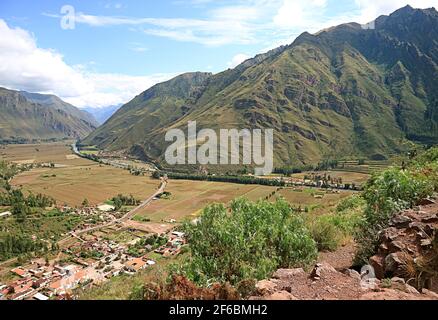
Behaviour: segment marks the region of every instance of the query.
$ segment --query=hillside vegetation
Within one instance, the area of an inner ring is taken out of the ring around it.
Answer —
[[[97,123],[92,116],[64,102],[57,97],[49,95],[41,95],[4,89],[0,87],[0,140],[4,142],[25,142],[35,140],[50,140],[68,138],[82,138],[89,134],[97,127]]]
[[[198,130],[205,128],[270,128],[274,129],[274,162],[276,167],[310,164],[326,159],[352,155],[377,160],[381,160],[406,150],[410,142],[428,144],[434,144],[438,139],[438,107],[436,93],[438,82],[438,14],[435,9],[415,10],[408,6],[388,16],[378,17],[375,29],[365,29],[354,23],[341,25],[315,34],[303,33],[290,46],[281,47],[247,61],[235,68],[215,75],[207,73],[188,73],[153,87],[138,96],[119,110],[111,119],[85,139],[83,143],[112,151],[121,150],[145,160],[155,160],[164,165],[164,153],[169,143],[164,141],[165,133],[170,128],[187,129],[187,121],[197,121]]]

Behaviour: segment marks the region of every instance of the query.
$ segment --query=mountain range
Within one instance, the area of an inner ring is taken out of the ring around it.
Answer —
[[[172,128],[187,129],[188,121],[196,121],[198,130],[205,128],[217,129],[274,129],[274,162],[276,167],[310,164],[326,159],[353,157],[383,159],[406,150],[414,144],[438,144],[438,12],[433,8],[421,10],[406,6],[387,16],[381,16],[367,25],[349,23],[326,29],[314,34],[302,33],[293,43],[256,56],[231,69],[215,74],[200,72],[186,73],[152,87],[121,107],[115,106],[107,109],[82,111],[54,96],[28,93],[0,88],[0,139],[20,138],[27,139],[80,138],[82,144],[95,146],[108,151],[120,151],[144,160],[165,164],[164,153],[170,142],[164,141],[165,133]],[[104,124],[100,128],[92,113]]]
[[[107,106],[109,107],[93,108],[92,107],[84,108],[83,110],[91,114],[96,120],[99,124],[100,125],[106,122],[122,105],[123,104],[117,104],[119,105]]]
[[[47,140],[52,139],[74,138],[76,139],[83,138],[88,135],[97,128],[98,124],[92,115],[73,106],[65,102],[56,96],[17,91],[0,88],[0,140],[5,141],[13,141],[22,140],[27,141],[37,139]]]
[[[123,106],[102,126],[82,142],[112,151],[124,151],[145,160],[153,160],[163,163],[165,150],[170,143],[164,141],[165,132],[171,128],[186,129],[188,121],[197,121],[198,129],[207,128],[270,128],[274,129],[274,149],[276,166],[296,165],[313,163],[323,159],[356,156],[375,159],[382,159],[405,150],[411,143],[436,144],[438,139],[438,13],[434,8],[422,10],[406,6],[387,16],[381,16],[366,26],[355,23],[344,24],[312,34],[304,32],[290,45],[277,48],[248,60],[235,68],[214,75],[200,72],[184,74],[148,89]]]

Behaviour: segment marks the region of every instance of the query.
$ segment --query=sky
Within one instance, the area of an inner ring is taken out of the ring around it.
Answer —
[[[96,108],[125,103],[158,82],[162,82],[184,72],[202,71],[216,73],[234,67],[249,58],[279,46],[292,43],[295,38],[304,31],[313,33],[325,28],[347,22],[368,23],[383,14],[388,14],[408,4],[416,8],[438,7],[438,0],[232,0],[118,0],[114,1],[106,0],[0,0],[0,86],[12,89],[55,94],[75,106]]]

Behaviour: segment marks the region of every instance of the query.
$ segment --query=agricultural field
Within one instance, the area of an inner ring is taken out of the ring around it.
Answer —
[[[0,150],[1,158],[5,160],[17,163],[54,163],[54,168],[43,167],[34,169],[16,176],[11,182],[12,186],[20,187],[24,190],[35,194],[40,193],[53,197],[59,204],[66,204],[70,206],[79,206],[86,198],[91,205],[96,205],[104,202],[120,193],[125,194],[131,194],[141,200],[151,195],[158,186],[159,182],[145,176],[132,176],[128,171],[96,163],[72,154],[69,143],[52,143],[37,145],[10,145]]]
[[[140,221],[150,220],[152,222],[161,222],[173,219],[179,222],[186,217],[196,217],[205,206],[211,203],[216,202],[225,204],[238,197],[245,197],[251,200],[258,200],[264,198],[277,189],[276,187],[253,185],[244,185],[227,183],[200,181],[171,180],[167,186],[166,191],[171,193],[170,199],[163,199],[155,201],[141,211],[134,219]]]
[[[282,197],[294,206],[303,208],[303,209],[307,208],[311,211],[316,214],[321,214],[328,213],[331,209],[335,208],[340,201],[354,194],[354,192],[350,191],[342,191],[332,192],[325,190],[321,189],[305,188],[285,188],[277,191],[275,198]]]
[[[0,150],[4,159],[11,161],[19,161],[50,162],[56,164],[54,168],[38,168],[18,175],[12,181],[12,186],[21,187],[25,192],[40,193],[53,197],[60,204],[66,204],[70,206],[80,206],[86,198],[91,205],[98,205],[118,194],[132,195],[137,198],[143,200],[152,194],[158,187],[159,181],[147,176],[132,176],[129,171],[107,165],[103,165],[84,159],[79,158],[72,154],[68,142],[36,145],[12,145]],[[132,223],[150,225],[155,225],[152,230],[168,227],[160,225],[171,220],[181,221],[187,218],[195,218],[206,205],[215,202],[226,204],[238,197],[244,197],[254,201],[276,194],[271,199],[281,196],[296,206],[324,207],[334,204],[351,193],[345,192],[332,194],[321,191],[323,196],[315,196],[316,191],[312,189],[299,190],[290,188],[280,190],[276,187],[201,181],[170,180],[165,190],[171,194],[169,198],[156,200],[139,212]],[[345,182],[362,183],[370,176],[366,174],[334,171],[326,173],[334,177],[342,176]],[[303,178],[305,174],[294,175],[295,178]]]
[[[355,173],[359,173],[370,174],[381,171],[393,164],[401,162],[400,157],[392,157],[392,160],[360,160],[340,161],[338,164],[338,170],[344,173],[349,173],[347,172]]]
[[[16,186],[20,186],[26,191],[30,191],[34,193],[42,193],[52,197],[56,200],[58,204],[66,204],[70,206],[79,206],[86,198],[92,206],[102,203],[118,194],[130,194],[139,199],[144,199],[153,194],[160,182],[151,178],[146,176],[133,176],[128,171],[88,161],[87,165],[76,166],[61,168],[42,168],[33,170],[22,174],[13,179],[12,185]]]
[[[8,145],[0,148],[0,157],[1,159],[19,164],[50,163],[58,164],[60,166],[71,166],[86,165],[90,162],[71,153],[70,144],[73,142],[57,142],[55,143],[38,144],[16,145]]]

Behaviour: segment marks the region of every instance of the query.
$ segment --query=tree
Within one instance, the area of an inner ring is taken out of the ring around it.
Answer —
[[[161,175],[162,174],[158,171],[154,171],[152,175],[152,178],[155,179],[160,179]]]
[[[26,220],[28,214],[29,216],[30,212],[30,209],[26,204],[22,202],[17,202],[19,203],[15,203],[12,209],[12,213],[15,217],[17,221],[17,222],[22,223]]]
[[[87,198],[85,198],[82,203],[82,206],[85,207],[89,207],[89,202]]]
[[[123,204],[121,199],[119,197],[115,197],[113,203],[114,201],[115,210],[117,211],[121,209]]]

